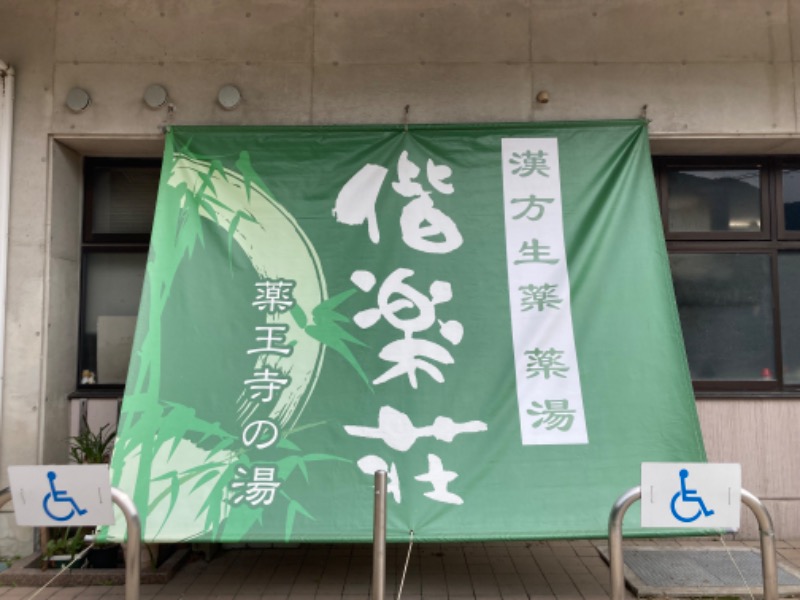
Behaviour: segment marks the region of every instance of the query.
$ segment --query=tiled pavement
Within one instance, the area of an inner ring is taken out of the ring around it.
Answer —
[[[414,544],[401,596],[406,600],[483,599],[522,600],[591,600],[608,598],[609,572],[596,547],[606,545],[605,540],[431,544]],[[370,593],[372,550],[370,545],[339,544],[335,545],[303,545],[294,547],[227,549],[208,563],[198,554],[165,585],[142,585],[140,599],[164,600],[212,598],[234,600],[272,599],[277,600],[303,600],[366,599]],[[36,599],[114,598],[123,600],[124,586],[92,586],[88,587],[45,588],[36,595]],[[396,598],[409,546],[396,544],[387,548],[387,600]],[[625,545],[694,546],[722,545],[719,539],[680,538],[665,540],[625,540]],[[778,541],[779,558],[800,568],[800,541]],[[0,587],[0,600],[27,599],[37,592],[36,588]],[[754,546],[758,542],[736,542],[727,540],[727,547]]]

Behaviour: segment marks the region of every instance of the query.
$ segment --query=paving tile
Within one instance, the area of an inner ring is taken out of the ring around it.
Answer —
[[[91,598],[94,600],[103,597],[107,594],[108,590],[108,586],[89,586],[84,588],[80,588],[83,590],[81,596],[83,598]]]
[[[597,548],[591,545],[585,546],[579,546],[574,548],[575,553],[577,557],[597,556],[598,552]]]
[[[4,597],[3,595],[4,600],[9,599],[26,598],[37,590],[35,589],[37,588],[22,587],[18,588],[7,588]]]
[[[403,586],[402,600],[482,600],[524,600],[528,598],[554,600],[607,600],[609,587],[609,569],[595,548],[606,543],[602,540],[558,540],[508,543],[429,544],[414,546]],[[239,549],[222,553],[209,563],[198,561],[188,564],[168,584],[142,586],[141,600],[198,600],[205,598],[236,600],[341,600],[364,600],[371,592],[371,548],[367,545],[329,545],[270,549]],[[72,600],[79,598],[110,600],[124,600],[124,586],[93,586],[86,588],[51,588],[38,595],[36,600]],[[387,555],[387,594],[395,597],[406,563],[406,546],[398,544]],[[629,540],[632,546],[695,547],[699,544],[723,544],[719,538]],[[778,548],[782,559],[800,566],[800,540],[782,540]],[[0,588],[0,600],[21,600],[36,592],[35,588]],[[725,539],[725,547],[749,547],[756,544]],[[627,591],[626,598],[634,597]]]

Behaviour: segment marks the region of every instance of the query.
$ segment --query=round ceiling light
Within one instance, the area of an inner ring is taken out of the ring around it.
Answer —
[[[91,102],[91,97],[87,91],[78,87],[74,87],[68,91],[66,99],[66,106],[72,111],[76,113],[82,112],[88,107]]]
[[[167,101],[168,96],[166,88],[164,86],[157,84],[152,84],[146,88],[143,98],[144,103],[150,108],[155,110],[165,105]]]
[[[221,87],[218,93],[218,102],[223,109],[232,110],[240,104],[241,98],[241,94],[238,88],[233,85],[226,85]]]

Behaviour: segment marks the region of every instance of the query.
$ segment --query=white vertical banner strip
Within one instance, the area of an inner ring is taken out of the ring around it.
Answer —
[[[502,143],[503,187],[509,294],[517,396],[523,445],[587,444],[588,440],[571,313],[570,289],[564,235],[558,146],[556,138],[503,138]]]

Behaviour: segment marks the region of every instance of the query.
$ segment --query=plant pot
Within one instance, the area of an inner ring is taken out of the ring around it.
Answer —
[[[119,561],[120,546],[116,544],[107,546],[95,547],[90,549],[87,555],[87,559],[90,567],[97,569],[106,569],[117,568]]]
[[[47,564],[49,568],[62,568],[70,563],[75,558],[73,555],[54,555],[47,559]],[[69,567],[72,569],[82,568],[86,562],[86,556],[81,556]]]

